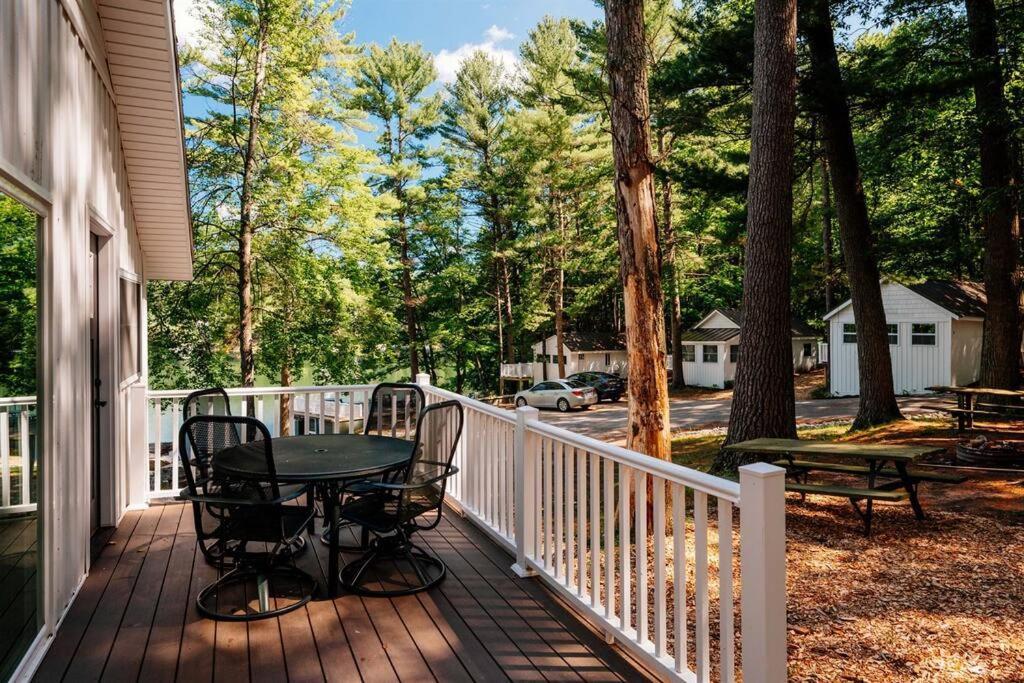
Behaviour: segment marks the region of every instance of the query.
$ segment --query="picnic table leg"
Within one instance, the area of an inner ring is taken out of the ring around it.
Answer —
[[[925,517],[917,495],[917,485],[909,475],[905,462],[896,462],[895,465],[906,490],[908,492],[911,505],[918,520],[923,520]]]

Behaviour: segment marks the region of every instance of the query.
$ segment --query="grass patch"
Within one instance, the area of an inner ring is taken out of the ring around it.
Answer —
[[[950,420],[931,417],[909,419],[856,432],[850,432],[848,424],[812,425],[797,427],[799,439],[844,442],[880,442],[901,443],[923,438],[949,437]],[[675,438],[672,442],[672,458],[674,463],[705,472],[709,472],[724,439],[724,434],[702,434]]]

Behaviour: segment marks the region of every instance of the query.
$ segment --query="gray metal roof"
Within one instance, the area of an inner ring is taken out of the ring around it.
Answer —
[[[686,331],[680,336],[681,341],[686,342],[725,342],[738,336],[741,331],[737,328],[699,328]]]
[[[817,332],[805,322],[793,316],[791,323],[791,329],[793,337],[815,337],[819,336]],[[738,326],[742,325],[743,316],[741,309],[735,308],[717,308],[716,310]]]

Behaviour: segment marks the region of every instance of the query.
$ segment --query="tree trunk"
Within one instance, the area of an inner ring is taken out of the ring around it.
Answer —
[[[828,162],[823,156],[821,162],[823,186],[823,195],[824,207],[822,233],[823,267],[825,279],[824,285],[825,307],[825,313],[831,312],[834,306],[833,257],[833,236],[831,188],[828,173]]]
[[[566,378],[566,358],[563,352],[565,347],[564,298],[565,277],[564,260],[565,221],[562,201],[558,198],[556,209],[556,215],[559,237],[559,242],[556,254],[556,262],[557,260],[554,300],[554,315],[557,355],[558,372],[559,378]]]
[[[662,239],[665,251],[662,264],[663,276],[668,279],[667,288],[670,304],[669,322],[670,349],[672,357],[672,388],[681,388],[685,386],[682,369],[681,350],[681,316],[677,266],[677,241],[672,220],[672,184],[666,174],[660,178],[660,196],[662,207]],[[660,131],[657,140],[659,158],[664,158],[665,154],[664,133]]]
[[[253,87],[249,104],[249,123],[244,152],[240,196],[238,268],[239,320],[239,350],[241,381],[243,387],[252,387],[255,382],[255,359],[253,345],[252,255],[254,195],[253,184],[256,167],[256,153],[259,136],[259,120],[264,85],[267,48],[268,18],[264,12],[260,12],[254,68]],[[245,402],[249,407],[246,413],[251,412],[251,399]]]
[[[984,283],[987,301],[979,382],[983,387],[1016,388],[1020,381],[1021,320],[1020,311],[1020,275],[1018,265],[1019,215],[1016,208],[1017,190],[1013,169],[1010,123],[1005,103],[1003,79],[997,41],[997,18],[994,0],[966,0],[973,85],[978,130],[982,191],[982,210],[985,233]]]
[[[874,254],[874,246],[852,133],[850,115],[834,40],[828,0],[809,0],[802,7],[803,28],[810,50],[812,78],[824,134],[824,140],[840,231],[840,237],[850,284],[856,327],[860,396],[858,413],[853,424],[854,430],[902,418],[894,393],[893,376],[879,274]]]
[[[547,339],[546,335],[542,340],[542,379],[546,381],[548,379],[547,364],[548,366]]]
[[[659,251],[655,221],[654,187],[651,145],[643,2],[639,0],[606,0],[607,62],[611,99],[611,123],[615,175],[616,207],[621,277],[623,285],[627,344],[629,401],[627,447],[661,459],[670,459],[670,430],[668,410],[668,391],[664,360],[665,328],[663,310]]]
[[[282,394],[280,400],[280,410],[279,412],[280,436],[289,436],[292,432],[292,423],[293,419],[292,406],[292,396],[289,394]],[[282,365],[280,377],[282,387],[287,387],[292,385],[292,377],[290,364]],[[307,403],[306,409],[309,410],[308,401],[308,395],[306,399]]]
[[[747,235],[743,287],[743,319],[740,332],[741,350],[736,369],[735,385],[726,443],[733,443],[760,437],[796,437],[792,356],[790,287],[792,255],[792,193],[796,82],[796,0],[755,0],[755,40],[749,186],[747,196]],[[722,451],[716,459],[716,469],[731,469],[746,461],[747,457]]]

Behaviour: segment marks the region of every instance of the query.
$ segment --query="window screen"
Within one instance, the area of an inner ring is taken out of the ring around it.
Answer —
[[[936,325],[933,323],[916,323],[912,325],[912,345],[923,345],[932,346],[936,345]]]
[[[718,349],[717,345],[703,345],[703,362],[708,363],[714,363],[718,362]]]
[[[120,303],[119,378],[122,383],[139,374],[140,370],[140,346],[139,323],[140,301],[140,284],[130,280],[122,278],[120,282]]]
[[[681,350],[681,358],[682,362],[695,362],[695,345],[682,345]]]
[[[734,344],[729,346],[729,360],[731,363],[735,363],[738,361],[739,351],[739,345]]]
[[[888,342],[890,346],[898,346],[898,324],[887,324],[887,328]]]
[[[855,324],[847,323],[843,325],[843,343],[850,344],[856,344],[856,328]]]

